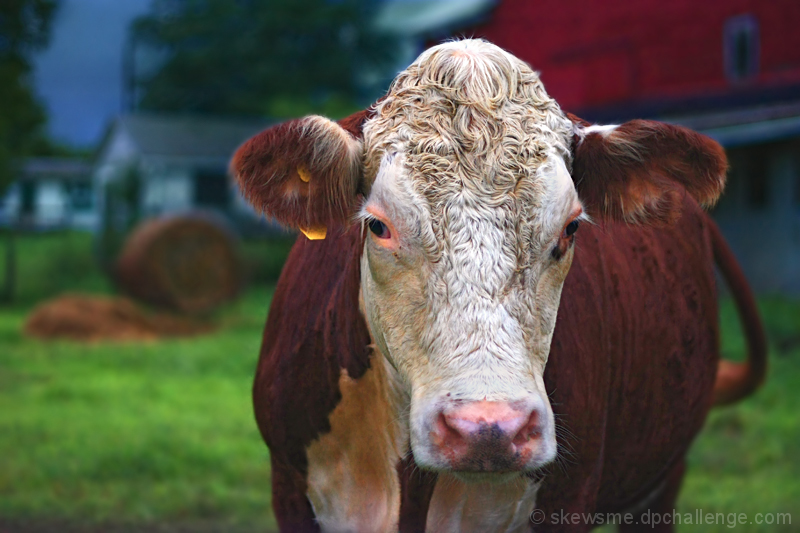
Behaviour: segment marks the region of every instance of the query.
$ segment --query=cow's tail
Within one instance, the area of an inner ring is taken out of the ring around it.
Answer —
[[[737,261],[715,222],[708,218],[715,262],[734,299],[747,344],[747,360],[739,363],[720,359],[714,389],[714,405],[718,406],[730,404],[739,401],[752,393],[763,383],[767,368],[767,342],[765,333],[753,294]]]

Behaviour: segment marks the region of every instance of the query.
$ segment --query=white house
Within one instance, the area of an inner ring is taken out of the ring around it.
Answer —
[[[101,224],[107,216],[118,216],[119,207],[109,205],[113,188],[133,176],[135,180],[135,208],[140,216],[150,216],[201,209],[214,211],[233,221],[244,220],[255,222],[258,218],[238,193],[227,174],[228,164],[235,149],[248,138],[271,124],[265,119],[212,118],[203,116],[150,114],[139,113],[117,117],[109,127],[98,151],[93,172],[93,181]]]
[[[92,172],[91,164],[82,160],[59,158],[33,158],[26,161],[21,170],[18,180],[11,185],[0,206],[0,224],[5,225],[13,224],[22,229],[34,230],[59,229],[63,228],[90,229],[97,226],[97,214],[91,178]]]

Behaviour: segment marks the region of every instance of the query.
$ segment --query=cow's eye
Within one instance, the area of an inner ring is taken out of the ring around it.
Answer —
[[[551,255],[556,260],[560,260],[569,249],[574,241],[573,237],[579,226],[579,220],[574,219],[564,227],[562,234],[556,245],[552,250]]]
[[[375,218],[371,218],[368,223],[369,228],[372,233],[378,238],[383,239],[388,239],[392,236],[386,224]]]
[[[567,225],[564,230],[564,237],[569,237],[573,235],[577,230],[579,226],[579,221],[576,219],[567,224]]]

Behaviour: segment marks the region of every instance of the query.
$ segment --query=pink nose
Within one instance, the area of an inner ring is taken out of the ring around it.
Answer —
[[[539,446],[542,429],[539,412],[535,409],[516,407],[504,402],[491,402],[486,400],[463,404],[450,408],[446,408],[439,414],[432,431],[432,442],[447,459],[455,470],[477,472],[496,471],[512,471],[521,469]]]

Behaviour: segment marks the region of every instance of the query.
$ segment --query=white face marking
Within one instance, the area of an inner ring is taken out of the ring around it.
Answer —
[[[565,225],[581,210],[567,167],[572,126],[526,65],[486,42],[460,41],[431,49],[396,79],[386,99],[377,106],[375,117],[365,124],[366,174],[373,183],[361,217],[376,217],[391,227],[391,239],[380,239],[368,234],[362,261],[362,293],[367,321],[377,346],[395,367],[411,398],[409,431],[415,459],[422,467],[449,470],[453,464],[432,441],[433,424],[443,411],[470,402],[495,402],[533,410],[540,418],[540,444],[514,468],[527,470],[551,461],[556,453],[554,421],[542,379],[556,317],[561,289],[573,255],[569,247],[555,257]]]

